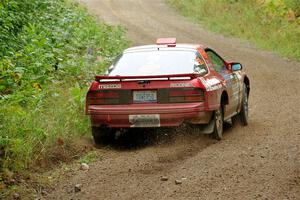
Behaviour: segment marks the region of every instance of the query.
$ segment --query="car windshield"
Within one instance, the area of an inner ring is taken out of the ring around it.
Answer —
[[[128,52],[121,55],[114,63],[110,68],[108,72],[110,76],[120,75],[121,76],[131,76],[154,75],[179,74],[192,73],[196,72],[201,73],[208,71],[204,65],[202,72],[199,71],[199,64],[195,64],[197,63],[196,57],[200,54],[195,50],[171,50],[161,49],[163,50],[140,51],[132,52]]]

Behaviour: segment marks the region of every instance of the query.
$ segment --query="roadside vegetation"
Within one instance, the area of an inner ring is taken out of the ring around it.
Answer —
[[[221,33],[226,36],[233,36],[242,38],[248,40],[261,48],[274,51],[288,57],[300,60],[300,0],[187,0],[166,0],[183,15],[204,26],[215,32]]]
[[[75,3],[67,0],[1,0],[0,5],[0,174],[0,191],[7,184],[4,176],[7,175],[7,170],[11,172],[19,172],[25,170],[30,166],[37,165],[48,165],[48,162],[62,162],[64,158],[69,159],[78,157],[80,149],[76,148],[76,139],[90,132],[88,119],[84,114],[84,102],[89,83],[93,80],[95,74],[103,73],[114,57],[118,54],[128,45],[128,41],[124,38],[124,29],[98,23]]]

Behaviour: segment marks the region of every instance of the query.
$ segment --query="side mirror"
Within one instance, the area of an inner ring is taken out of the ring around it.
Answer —
[[[242,65],[239,63],[231,63],[231,67],[232,71],[238,71],[242,69]]]

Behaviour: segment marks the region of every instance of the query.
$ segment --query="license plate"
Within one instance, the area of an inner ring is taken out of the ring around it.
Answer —
[[[137,103],[142,103],[153,102],[157,102],[157,92],[154,90],[146,90],[144,91],[133,91],[133,101]]]
[[[146,115],[129,115],[129,122],[131,123],[131,127],[160,127],[160,115],[158,114],[150,114]]]

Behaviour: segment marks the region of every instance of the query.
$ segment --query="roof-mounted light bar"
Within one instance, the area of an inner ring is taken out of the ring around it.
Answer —
[[[157,45],[167,45],[169,47],[175,47],[176,45],[176,38],[158,38],[156,42]]]

